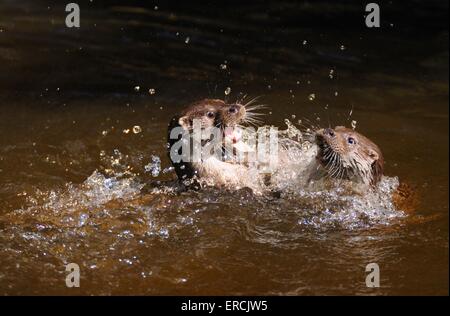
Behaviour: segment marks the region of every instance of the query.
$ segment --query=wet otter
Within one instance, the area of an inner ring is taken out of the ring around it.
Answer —
[[[330,128],[320,129],[315,132],[315,142],[318,147],[316,159],[325,171],[327,176],[334,178],[348,180],[354,183],[367,185],[374,187],[379,183],[382,178],[384,170],[384,159],[380,148],[372,141],[363,135],[351,129],[342,126],[338,126],[333,129]],[[392,195],[392,202],[397,209],[410,213],[415,211],[419,204],[419,198],[416,191],[409,185],[401,182]]]
[[[245,167],[240,165],[227,162],[227,153],[224,142],[227,141],[235,144],[239,142],[240,138],[237,127],[242,123],[247,122],[253,122],[257,119],[253,116],[257,113],[250,113],[258,106],[249,106],[250,102],[244,105],[239,103],[228,103],[219,99],[203,99],[188,106],[178,115],[174,116],[171,120],[168,127],[168,152],[169,158],[173,165],[179,180],[188,187],[196,189],[200,188],[200,183],[196,180],[210,176],[215,182],[222,183],[236,183],[247,176]],[[205,150],[206,146],[213,143],[220,151],[219,155],[208,157],[204,159],[195,160],[193,156],[195,153],[195,145],[191,143],[196,125],[202,131],[213,130],[211,134],[207,133],[200,138],[201,150]],[[184,141],[191,150],[187,155],[182,153],[182,147],[180,147],[180,141]]]
[[[383,174],[384,162],[383,156],[378,146],[368,138],[353,130],[342,126],[338,126],[333,129],[327,128],[318,130],[315,134],[315,141],[318,146],[318,152],[317,159],[331,178],[344,179],[359,183],[375,186],[380,180]]]

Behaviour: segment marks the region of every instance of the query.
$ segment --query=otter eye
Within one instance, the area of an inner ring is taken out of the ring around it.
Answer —
[[[347,139],[348,143],[354,145],[352,144],[356,144],[356,140],[354,138],[350,137]]]
[[[207,112],[206,115],[208,118],[214,118],[215,117],[215,113],[213,112]]]

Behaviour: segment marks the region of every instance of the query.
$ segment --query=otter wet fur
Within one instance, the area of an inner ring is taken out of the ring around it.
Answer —
[[[333,128],[327,128],[318,130],[315,134],[315,141],[319,148],[317,159],[330,178],[343,179],[374,186],[380,181],[383,175],[384,167],[384,159],[380,148],[368,138],[352,129],[341,126]]]
[[[237,102],[231,104],[219,99],[203,99],[187,106],[180,114],[173,117],[170,122],[168,128],[168,152],[169,158],[173,165],[178,178],[187,187],[193,189],[199,189],[201,186],[198,179],[209,175],[219,183],[234,182],[239,186],[238,180],[246,175],[244,167],[237,164],[232,164],[219,159],[209,158],[204,161],[194,162],[190,159],[177,161],[173,160],[171,156],[172,147],[182,138],[182,134],[175,139],[171,138],[171,133],[175,128],[180,127],[188,134],[192,133],[194,128],[194,120],[200,121],[200,126],[202,130],[215,127],[219,129],[223,136],[231,137],[233,142],[239,141],[237,136],[232,133],[226,136],[226,131],[233,129],[243,123],[255,124],[259,123],[258,117],[259,113],[252,112],[262,107],[262,105],[253,105],[255,99],[245,104]],[[202,147],[212,139],[201,139]],[[226,148],[222,148],[224,156]],[[181,156],[181,147],[178,152]]]
[[[333,129],[330,128],[320,129],[315,132],[315,142],[318,147],[318,151],[316,159],[325,171],[325,175],[331,178],[337,179],[348,180],[353,183],[367,185],[373,188],[377,186],[383,176],[384,168],[384,158],[380,149],[375,143],[365,136],[352,129],[341,126],[338,126]],[[396,209],[401,210],[407,213],[412,213],[417,210],[420,203],[419,195],[415,189],[410,185],[406,183],[401,183],[392,194],[392,201]]]

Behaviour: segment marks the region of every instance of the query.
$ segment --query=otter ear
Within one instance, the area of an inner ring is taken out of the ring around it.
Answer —
[[[371,166],[372,172],[372,179],[371,183],[372,185],[376,185],[381,179],[383,175],[383,168],[384,170],[383,164],[383,160],[382,158],[374,161]]]
[[[380,158],[378,153],[375,151],[371,149],[369,149],[368,155],[375,161],[379,160],[379,158]]]
[[[374,160],[371,166],[372,172],[372,179],[371,183],[372,185],[376,185],[381,179],[383,175],[384,169],[384,159],[382,155],[378,152],[374,150],[369,150],[369,156]]]
[[[186,116],[182,116],[184,117],[180,117],[178,120],[179,125],[183,127],[183,128],[187,128],[189,125],[189,118]]]

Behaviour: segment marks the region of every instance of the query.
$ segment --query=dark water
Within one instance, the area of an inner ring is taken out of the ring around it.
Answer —
[[[444,1],[411,2],[407,10],[398,2],[382,2],[382,29],[365,29],[362,3],[345,1],[335,5],[324,2],[254,2],[205,5],[127,2],[81,2],[81,29],[75,30],[64,27],[64,5],[37,1],[1,1],[0,10],[0,294],[289,294],[403,294],[448,295],[448,3]],[[245,189],[235,192],[208,189],[200,193],[174,193],[173,175],[165,154],[166,122],[188,102],[205,97],[238,98],[241,93],[256,96],[269,107],[265,121],[283,127],[285,118],[295,121],[301,117],[322,125],[348,124],[355,119],[358,129],[380,144],[386,160],[386,174],[414,187],[420,198],[420,207],[412,214],[396,217],[393,212],[382,212],[361,197],[349,197],[336,214],[326,210],[327,199],[317,201],[291,194],[279,199],[257,196]],[[73,261],[81,266],[81,288],[72,289],[65,287],[65,265]],[[381,272],[381,288],[373,289],[365,287],[365,265],[378,262]],[[356,209],[370,218],[355,218]],[[225,88],[231,87],[231,95],[224,96]]]

